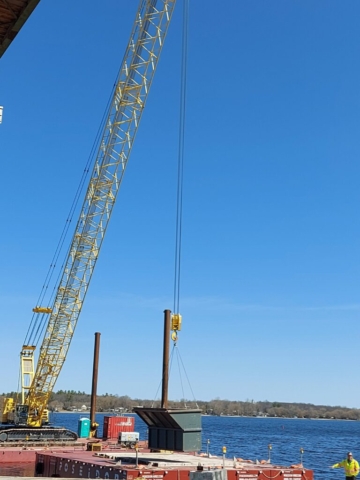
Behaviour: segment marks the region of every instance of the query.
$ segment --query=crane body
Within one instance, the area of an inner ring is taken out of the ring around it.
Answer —
[[[66,261],[52,307],[36,307],[38,311],[49,315],[36,367],[34,369],[33,346],[25,345],[22,351],[22,359],[26,358],[30,377],[22,368],[22,403],[17,405],[15,411],[19,411],[12,422],[19,425],[26,423],[26,427],[41,427],[49,399],[67,355],[104,238],[122,180],[159,59],[176,2],[176,0],[140,0],[133,27],[116,83],[100,141],[94,166],[80,214],[71,243]],[[8,399],[3,414],[3,419],[9,421],[9,410],[14,410],[14,404]],[[4,417],[6,407],[8,414]]]

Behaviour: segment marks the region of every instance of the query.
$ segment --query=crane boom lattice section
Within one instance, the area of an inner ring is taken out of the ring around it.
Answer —
[[[58,288],[40,352],[34,379],[27,398],[30,412],[35,412],[31,423],[35,426],[41,417],[41,412],[46,406],[67,354],[104,237],[122,179],[157,65],[175,5],[177,0],[141,0],[137,13],[136,18],[120,71],[104,128],[91,178],[70,248],[64,271]]]

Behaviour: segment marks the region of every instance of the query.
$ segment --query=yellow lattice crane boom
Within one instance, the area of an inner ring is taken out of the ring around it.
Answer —
[[[140,0],[129,42],[122,63],[104,128],[99,145],[95,164],[72,240],[67,259],[52,307],[48,310],[49,317],[34,375],[24,400],[27,411],[27,426],[41,427],[43,413],[65,360],[83,304],[126,167],[156,68],[176,2],[176,0]]]

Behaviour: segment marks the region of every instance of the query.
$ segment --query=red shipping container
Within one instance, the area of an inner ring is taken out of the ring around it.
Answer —
[[[135,423],[135,417],[119,416],[104,416],[103,433],[103,439],[118,439],[120,432],[133,432]]]

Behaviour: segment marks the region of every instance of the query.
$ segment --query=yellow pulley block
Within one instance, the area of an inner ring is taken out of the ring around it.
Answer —
[[[176,331],[180,331],[181,329],[182,320],[182,316],[179,314],[172,314],[171,319],[171,330]]]
[[[42,307],[38,306],[34,308],[33,307],[33,312],[36,313],[44,313],[48,314],[52,313],[52,309],[48,307]]]

